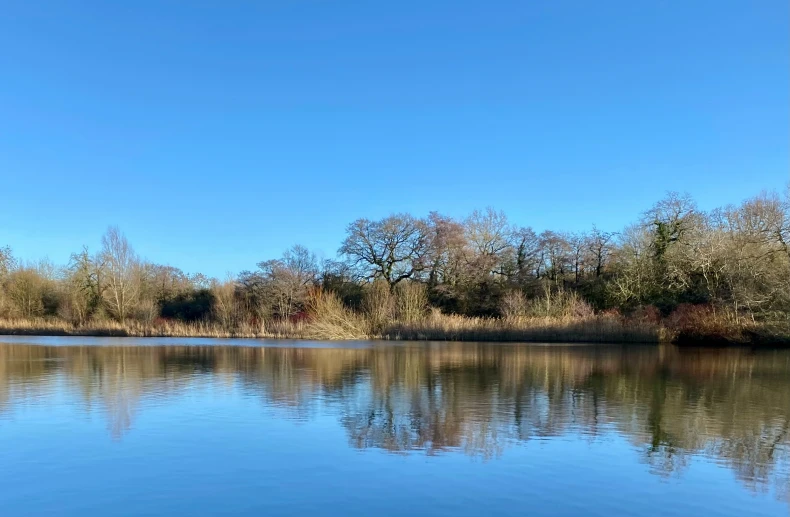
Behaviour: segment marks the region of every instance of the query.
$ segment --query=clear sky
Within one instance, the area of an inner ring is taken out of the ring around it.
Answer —
[[[669,190],[688,191],[705,208],[735,202],[766,189],[779,189],[790,180],[790,9],[788,0],[566,1],[241,1],[3,1],[0,30],[0,239],[24,259],[47,257],[60,264],[85,243],[95,250],[108,224],[119,224],[142,257],[217,276],[249,268],[299,242],[333,258],[350,220],[406,211],[422,216],[432,209],[458,217],[487,204],[504,210],[517,224],[561,230],[620,229]]]

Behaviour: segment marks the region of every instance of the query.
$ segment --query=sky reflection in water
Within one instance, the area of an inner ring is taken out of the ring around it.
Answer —
[[[321,343],[290,343],[261,347],[261,342],[217,343],[207,340],[147,340],[72,338],[0,338],[0,501],[4,515],[79,514],[126,515],[182,513],[291,515],[309,511],[319,515],[476,515],[493,512],[499,515],[787,515],[790,495],[790,351],[680,350],[670,347],[618,347],[360,343],[350,346]]]

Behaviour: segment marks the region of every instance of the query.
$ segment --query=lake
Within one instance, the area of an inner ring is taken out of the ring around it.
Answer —
[[[788,516],[790,503],[790,351],[698,350],[651,346],[590,346],[369,342],[335,343],[260,341],[253,340],[0,337],[0,513],[4,515],[313,515],[344,516],[427,515],[460,517],[485,515],[634,516]]]

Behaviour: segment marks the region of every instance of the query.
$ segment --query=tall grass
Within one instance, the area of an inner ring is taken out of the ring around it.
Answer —
[[[81,326],[77,326],[62,320],[38,318],[30,319],[0,319],[0,334],[23,335],[61,335],[94,336],[147,337],[268,337],[263,330],[246,325],[238,329],[228,330],[215,323],[207,322],[197,322],[187,323],[178,321],[162,320],[149,323],[145,323],[129,320],[123,324],[110,320],[89,323]]]
[[[556,317],[473,318],[454,315],[446,315],[434,310],[429,316],[419,321],[407,323],[395,323],[389,326],[382,337],[391,339],[424,340],[542,342],[637,343],[658,343],[668,339],[668,334],[660,326],[646,322],[630,321],[620,317],[608,315],[595,315],[582,318]]]
[[[322,291],[315,291],[310,297],[308,304],[308,313],[310,317],[306,326],[306,336],[314,339],[335,340],[346,340],[365,339],[371,337],[369,319],[348,309],[334,293]]]
[[[420,319],[411,318],[407,321],[392,321],[376,332],[367,318],[348,309],[333,295],[323,294],[311,300],[309,317],[302,321],[276,321],[264,326],[243,325],[233,329],[227,329],[216,323],[206,322],[189,323],[161,320],[146,324],[130,321],[124,324],[109,321],[77,327],[59,320],[33,319],[0,319],[0,334],[156,337],[274,338],[337,340],[384,339],[411,340],[571,342],[656,343],[664,337],[659,326],[645,323],[631,322],[610,316],[597,316],[575,320],[567,318],[472,318],[455,315],[445,315],[435,310]]]

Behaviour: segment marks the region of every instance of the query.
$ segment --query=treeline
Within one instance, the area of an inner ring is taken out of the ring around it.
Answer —
[[[378,335],[394,322],[414,324],[433,314],[516,321],[533,318],[588,319],[605,315],[667,325],[683,335],[747,334],[757,328],[787,328],[790,311],[790,193],[764,193],[736,205],[703,212],[689,196],[671,193],[640,215],[639,221],[615,233],[594,228],[584,233],[537,231],[511,222],[504,213],[488,207],[459,220],[433,212],[422,218],[400,213],[378,220],[359,219],[348,225],[336,259],[319,261],[307,247],[296,245],[279,258],[267,260],[233,278],[218,280],[140,259],[118,228],[109,228],[97,253],[84,248],[72,255],[68,264],[59,268],[46,261],[28,263],[15,259],[10,247],[0,248],[0,318],[61,320],[78,328],[107,321],[153,324],[163,321],[204,322],[229,330],[311,320],[311,307],[328,295],[342,302],[344,312],[364,317],[368,335]]]

